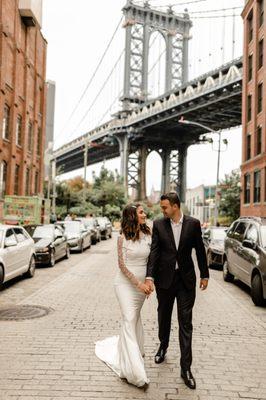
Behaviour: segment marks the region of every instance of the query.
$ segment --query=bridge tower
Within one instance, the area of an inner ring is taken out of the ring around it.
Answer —
[[[145,103],[148,98],[148,74],[149,48],[150,38],[153,32],[159,31],[165,40],[166,55],[165,76],[165,93],[185,83],[188,79],[188,49],[189,33],[192,23],[187,13],[176,15],[170,6],[166,12],[151,8],[148,1],[145,1],[143,6],[134,4],[133,0],[128,0],[123,9],[124,16],[125,42],[124,90],[123,88],[121,119],[140,104]],[[126,131],[118,137],[121,159],[121,175],[123,176],[126,188],[133,187],[136,193],[136,199],[145,199],[146,195],[146,160],[148,155],[147,144],[143,144],[137,149],[132,147],[130,137],[131,133]],[[180,179],[184,177],[186,161],[186,149],[172,149],[163,151],[161,155],[163,163],[162,172],[162,192],[170,190],[170,183],[172,189],[176,188],[183,197],[184,187]],[[177,164],[178,168],[175,175],[170,175]],[[170,150],[175,150],[174,154]]]

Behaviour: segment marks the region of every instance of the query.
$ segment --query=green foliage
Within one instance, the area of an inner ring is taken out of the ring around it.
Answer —
[[[125,192],[122,180],[116,171],[115,173],[108,170],[103,166],[98,177],[94,176],[94,182],[92,186],[86,183],[86,187],[84,190],[83,179],[81,176],[58,183],[56,189],[57,193],[57,197],[56,201],[57,205],[57,209],[62,217],[69,213],[72,213],[79,216],[84,216],[91,213],[94,215],[105,215],[112,220],[121,218],[121,211],[126,202]]]
[[[240,193],[241,189],[240,182],[240,172],[238,169],[232,171],[231,174],[225,175],[224,180],[220,182],[221,193],[221,197],[219,211],[221,217],[227,217],[229,223],[233,221],[239,217],[240,213]]]

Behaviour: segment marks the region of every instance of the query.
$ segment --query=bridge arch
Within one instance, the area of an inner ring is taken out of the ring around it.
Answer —
[[[155,98],[159,96],[165,92],[166,82],[166,37],[164,33],[160,30],[153,30],[150,35],[149,40],[148,66],[148,87],[147,92],[148,98]]]

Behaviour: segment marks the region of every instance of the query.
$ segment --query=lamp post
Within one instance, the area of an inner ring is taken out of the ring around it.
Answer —
[[[213,139],[209,138],[208,142],[212,144],[212,149],[216,151],[218,151],[217,164],[216,184],[215,191],[215,197],[214,218],[214,226],[217,226],[218,218],[218,193],[219,177],[220,163],[221,143],[221,131],[216,132],[216,131],[205,125],[200,123],[188,120],[186,120],[182,117],[178,122],[181,124],[196,126],[200,127],[209,132],[214,134],[218,133],[219,137],[218,142],[218,150],[214,149],[213,143]],[[225,140],[224,138],[223,143],[227,146],[228,143],[226,139]]]

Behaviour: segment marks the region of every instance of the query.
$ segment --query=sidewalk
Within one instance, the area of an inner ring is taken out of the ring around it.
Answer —
[[[110,399],[193,400],[266,399],[266,325],[244,307],[217,282],[211,279],[208,291],[198,293],[194,314],[194,328],[193,345],[194,355],[193,370],[197,383],[197,390],[192,391],[186,387],[180,377],[178,338],[175,308],[173,318],[173,332],[166,362],[160,365],[155,365],[153,359],[158,342],[157,335],[156,300],[155,295],[146,302],[143,311],[144,329],[146,333],[146,353],[145,362],[148,375],[151,381],[150,387],[146,393],[121,381],[109,368],[94,356],[94,341],[119,332],[120,314],[112,286],[112,281],[116,268],[115,240],[104,242],[103,252],[93,247],[75,267],[23,301],[23,304],[51,307],[54,311],[42,318],[17,322],[0,321],[0,400],[49,400],[68,399],[83,400]]]

